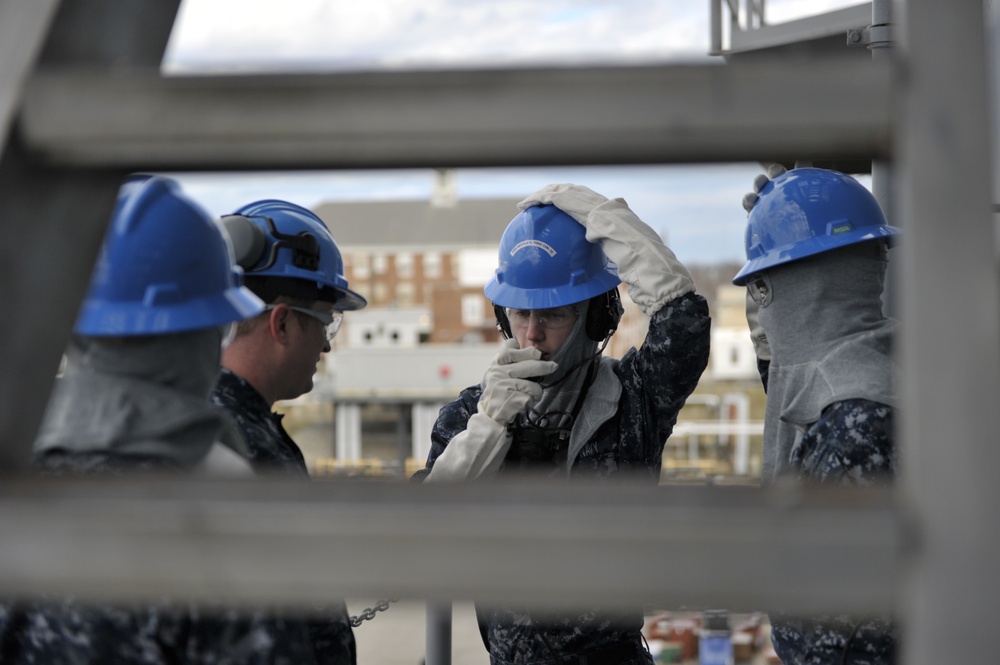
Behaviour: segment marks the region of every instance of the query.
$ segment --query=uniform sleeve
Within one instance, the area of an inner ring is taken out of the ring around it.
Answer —
[[[476,411],[480,393],[480,386],[474,386],[464,390],[456,400],[442,407],[432,429],[431,436],[431,446],[426,463],[426,469],[432,468],[434,463],[454,437],[466,429],[469,419]]]
[[[635,415],[648,423],[654,423],[656,441],[662,445],[671,433],[679,412],[689,395],[694,391],[708,362],[710,347],[710,331],[711,321],[706,300],[696,293],[688,293],[669,301],[651,316],[649,329],[645,341],[640,349],[631,351],[621,360],[620,375],[625,393],[632,395],[641,395],[643,413]]]
[[[837,402],[826,408],[820,419],[811,425],[790,452],[790,462],[802,479],[841,485],[868,485],[888,480],[895,475],[896,453],[893,442],[894,412],[891,406],[864,399],[851,399]]]

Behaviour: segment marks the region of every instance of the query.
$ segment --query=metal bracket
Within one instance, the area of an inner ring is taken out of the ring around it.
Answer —
[[[850,30],[846,32],[847,46],[865,46],[870,49],[886,47],[891,44],[891,24],[881,24],[869,26],[861,30]]]

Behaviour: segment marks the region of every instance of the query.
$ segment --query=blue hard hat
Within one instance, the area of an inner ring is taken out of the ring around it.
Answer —
[[[798,168],[786,172],[764,186],[748,217],[745,240],[747,262],[731,282],[737,285],[745,285],[755,273],[813,255],[864,241],[882,238],[891,244],[893,237],[900,233],[898,228],[888,225],[882,210],[873,195],[855,179],[843,173],[819,168]]]
[[[340,250],[326,225],[313,213],[307,209],[289,202],[270,199],[254,202],[242,207],[232,215],[224,216],[221,221],[234,245],[237,261],[248,276],[261,277],[289,278],[308,282],[316,287],[321,299],[333,301],[337,310],[346,311],[361,309],[367,305],[366,299],[350,289],[344,273],[344,264]]]
[[[520,309],[544,309],[578,303],[614,289],[620,282],[615,265],[606,256],[599,245],[587,241],[584,227],[560,209],[552,205],[530,206],[512,219],[501,238],[498,267],[484,289],[486,297],[496,305]]]
[[[242,285],[239,270],[233,266],[230,248],[224,236],[205,211],[183,195],[174,180],[157,176],[135,176],[126,180],[120,189],[110,225],[74,328],[75,333],[90,336],[130,336],[170,334],[224,325],[259,314],[264,306],[260,299]]]

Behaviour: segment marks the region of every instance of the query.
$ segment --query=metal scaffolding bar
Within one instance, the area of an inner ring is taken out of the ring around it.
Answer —
[[[852,65],[845,62],[756,63],[751,67],[666,67],[272,77],[164,79],[144,71],[158,61],[176,3],[129,3],[130,12],[113,11],[123,2],[62,2],[37,68],[26,81],[18,115],[0,161],[0,198],[18,217],[3,238],[7,282],[0,301],[13,323],[0,331],[1,468],[8,474],[24,467],[58,358],[73,319],[118,181],[126,169],[241,169],[691,162],[839,157],[891,158],[905,238],[901,246],[902,478],[897,492],[814,494],[792,489],[583,487],[443,487],[194,480],[50,481],[5,476],[0,493],[0,592],[17,595],[70,592],[92,599],[131,599],[166,594],[197,600],[301,604],[330,597],[386,595],[570,604],[605,598],[607,603],[802,609],[897,610],[905,628],[905,662],[918,665],[995,660],[991,610],[1000,592],[1000,539],[993,514],[1000,488],[993,477],[1000,462],[992,416],[1000,389],[1000,301],[990,196],[992,187],[982,3],[896,2],[893,13],[902,46],[898,56]],[[15,67],[5,58],[1,91],[15,91],[32,57],[26,51]],[[594,576],[593,561],[614,563]],[[289,564],[276,572],[271,563],[279,555]]]
[[[1000,496],[996,475],[1000,460],[995,417],[1000,386],[1000,316],[995,227],[991,211],[993,130],[987,79],[983,2],[941,3],[934,0],[913,0],[893,6],[893,16],[901,18],[901,58],[907,62],[907,79],[900,89],[901,113],[894,173],[898,174],[899,214],[906,224],[899,288],[902,310],[901,357],[903,492],[921,541],[907,564],[907,582],[899,599],[906,639],[903,661],[917,665],[996,660],[996,638],[990,619],[1000,588],[996,564],[1000,556],[1000,534],[995,525]]]
[[[891,135],[892,64],[855,66],[808,61],[730,66],[676,66],[619,68],[340,74],[322,75],[164,78],[149,72],[108,74],[74,69],[40,69],[27,83],[20,127],[30,153],[47,163],[150,169],[230,169],[422,167],[597,163],[703,162],[793,158],[806,154],[827,157],[889,156]]]
[[[85,598],[116,600],[170,596],[210,602],[308,604],[334,597],[390,597],[511,602],[543,608],[594,601],[611,606],[699,607],[885,610],[893,605],[899,548],[906,541],[889,492],[806,492],[793,488],[779,489],[635,486],[631,484],[573,485],[488,483],[447,486],[379,483],[185,480],[150,479],[7,482],[0,489],[0,590],[4,594],[70,593]]]

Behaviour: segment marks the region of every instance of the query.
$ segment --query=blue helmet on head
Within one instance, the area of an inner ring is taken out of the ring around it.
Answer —
[[[584,227],[560,209],[552,205],[537,205],[525,209],[511,221],[501,238],[498,267],[484,289],[485,296],[497,306],[520,309],[545,309],[578,303],[615,289],[620,282],[615,266],[604,253],[599,245],[587,241]]]
[[[344,264],[341,253],[326,225],[313,213],[305,208],[285,201],[269,199],[255,202],[242,207],[233,214],[222,217],[222,224],[234,245],[237,261],[249,278],[271,278],[300,281],[308,284],[314,291],[315,299],[333,302],[336,310],[347,311],[361,309],[367,305],[365,298],[350,289],[344,274]]]
[[[765,185],[748,217],[745,240],[747,262],[731,282],[737,285],[745,285],[755,273],[817,254],[865,241],[883,238],[890,244],[900,230],[889,225],[878,203],[872,194],[854,178],[840,172],[816,168],[798,168],[786,172]]]
[[[132,176],[122,185],[100,255],[74,328],[75,333],[90,336],[133,336],[177,333],[224,325],[256,315],[263,310],[263,302],[241,284],[239,271],[233,266],[230,248],[224,236],[205,211],[183,195],[174,180],[157,176]]]

